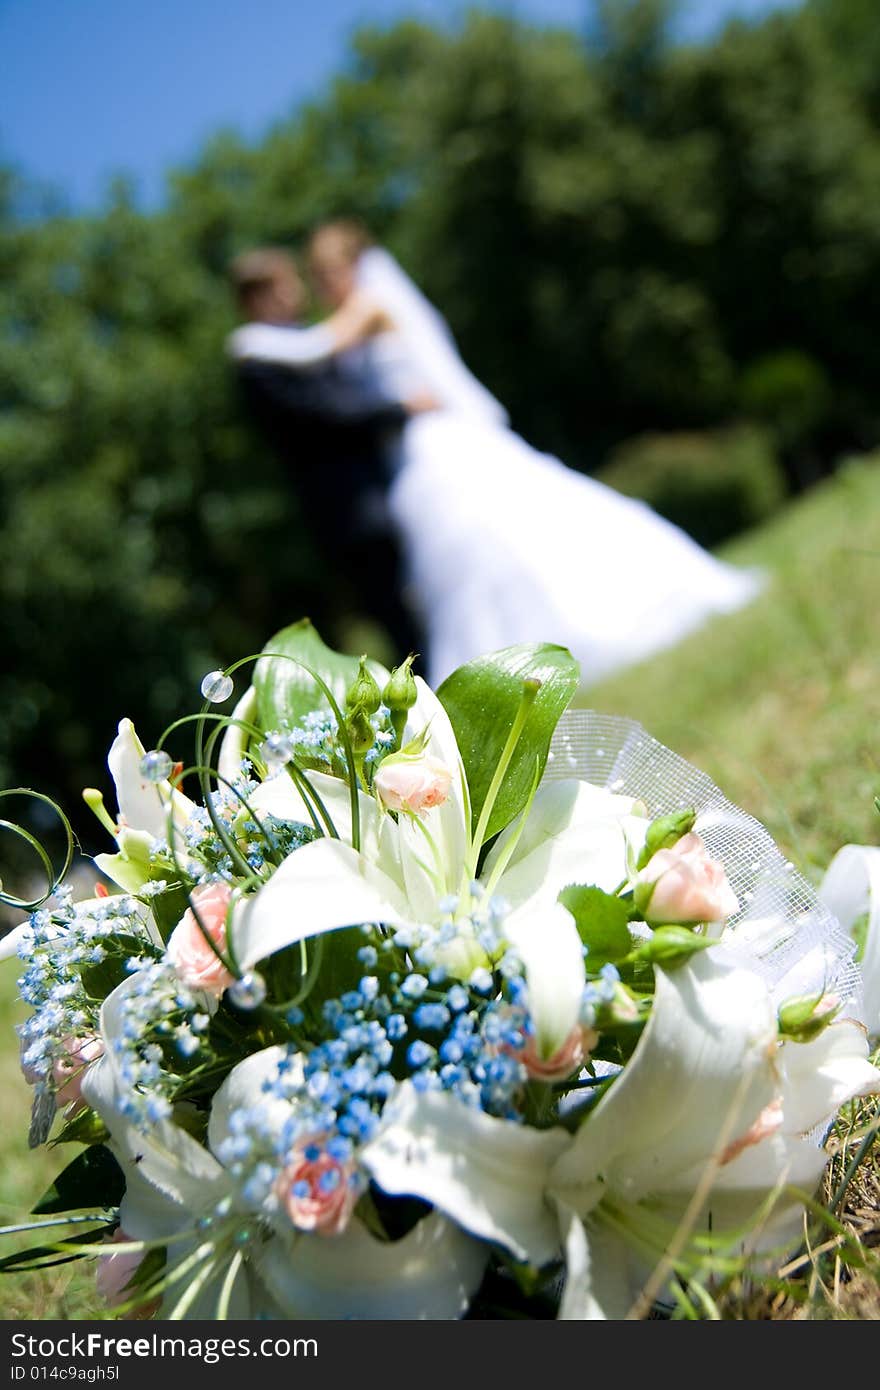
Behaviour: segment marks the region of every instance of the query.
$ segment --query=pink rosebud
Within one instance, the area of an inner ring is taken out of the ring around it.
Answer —
[[[127,1302],[136,1296],[135,1291],[128,1286],[145,1256],[139,1251],[122,1251],[100,1255],[96,1272],[96,1288],[99,1295],[111,1308]],[[141,1320],[150,1318],[159,1308],[160,1300],[156,1298],[135,1308],[129,1315],[132,1319]],[[127,1243],[132,1239],[119,1227],[105,1243],[110,1246]]]
[[[294,1147],[293,1156],[276,1184],[277,1194],[293,1225],[299,1229],[327,1236],[338,1235],[345,1230],[359,1194],[353,1179],[355,1167],[352,1161],[341,1162],[330,1155],[323,1146],[323,1135],[297,1142]]]
[[[534,1035],[530,1035],[519,1055],[531,1079],[549,1083],[563,1080],[582,1067],[591,1050],[598,1041],[598,1032],[576,1025],[561,1046],[550,1058],[541,1059],[538,1054]]]
[[[722,864],[709,856],[704,843],[698,834],[691,832],[681,838],[673,847],[659,850],[654,854],[638,876],[635,887],[635,903],[647,922],[658,924],[670,923],[683,924],[724,921],[737,910],[739,903],[728,881]]]
[[[235,979],[205,939],[204,931],[222,952],[226,949],[226,919],[232,891],[225,883],[214,883],[195,890],[192,896],[193,904],[199,915],[201,927],[192,909],[188,909],[168,940],[167,951],[181,980],[190,988],[200,990],[219,998]]]
[[[429,755],[418,756],[402,755],[399,760],[393,755],[383,761],[375,775],[373,784],[382,804],[387,810],[409,812],[417,814],[443,803],[447,799],[452,779],[452,772],[443,762]]]
[[[53,1067],[53,1076],[56,1088],[56,1103],[59,1108],[64,1105],[75,1105],[78,1109],[84,1106],[81,1093],[81,1084],[90,1063],[98,1059],[104,1052],[104,1042],[98,1037],[93,1036],[87,1038],[69,1037],[64,1040],[66,1055],[56,1061]]]

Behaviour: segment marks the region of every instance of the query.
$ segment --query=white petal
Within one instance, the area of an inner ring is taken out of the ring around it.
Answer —
[[[579,1019],[586,976],[582,945],[572,914],[559,903],[554,902],[541,910],[529,904],[510,916],[505,925],[505,935],[522,960],[526,973],[529,1009],[534,1023],[539,1057],[547,1061],[566,1042]]]
[[[540,1265],[553,1258],[559,1247],[557,1223],[545,1197],[546,1178],[551,1165],[570,1140],[562,1129],[540,1131],[489,1116],[467,1106],[449,1094],[417,1092],[410,1082],[401,1084],[378,1135],[362,1150],[361,1161],[383,1190],[393,1195],[408,1194],[424,1198],[474,1235],[503,1245],[521,1259]]]
[[[170,1234],[191,1224],[195,1216],[208,1211],[231,1189],[225,1172],[208,1151],[170,1120],[156,1123],[147,1134],[135,1128],[121,1113],[120,1104],[128,1089],[118,1073],[111,1044],[103,1056],[89,1067],[82,1080],[83,1099],[100,1115],[110,1132],[112,1149],[126,1176],[126,1190],[121,1217],[126,1231],[135,1238],[154,1238]],[[112,1008],[124,1007],[125,994],[120,996],[130,979],[113,992],[117,997]]]
[[[108,754],[108,765],[115,785],[120,818],[132,829],[146,832],[155,838],[164,839],[168,834],[169,812],[173,805],[173,820],[176,825],[184,824],[194,808],[193,804],[179,792],[173,792],[167,779],[157,783],[144,780],[139,765],[145,751],[130,719],[124,718],[119,722],[117,735]]]
[[[300,1319],[415,1320],[460,1318],[481,1281],[489,1250],[436,1213],[430,1214],[400,1241],[379,1242],[356,1220],[338,1237],[304,1234],[270,1238],[257,1259],[258,1273],[283,1317]]]
[[[783,1127],[786,1134],[793,1135],[806,1133],[822,1123],[831,1119],[841,1105],[854,1097],[877,1093],[880,1089],[880,1072],[868,1060],[868,1042],[863,1027],[849,1019],[842,1019],[827,1027],[816,1039],[807,1043],[785,1042],[780,1049],[780,1063],[783,1073]]]
[[[238,962],[246,968],[295,942],[338,928],[373,922],[399,926],[408,920],[406,905],[393,881],[350,847],[337,840],[323,839],[312,842],[291,853],[264,887],[252,897],[240,903],[233,915],[232,936]]]
[[[559,1320],[587,1320],[602,1315],[594,1310],[592,1298],[589,1244],[582,1219],[563,1203],[558,1205],[566,1268],[565,1284],[558,1314]]]
[[[289,1101],[271,1098],[262,1090],[265,1082],[271,1083],[278,1079],[280,1061],[289,1057],[288,1048],[281,1046],[274,1046],[251,1055],[234,1067],[218,1089],[212,1102],[207,1135],[209,1148],[215,1153],[230,1132],[229,1121],[231,1114],[237,1109],[250,1109],[261,1104],[267,1121],[267,1133],[278,1133],[292,1113]],[[303,1073],[302,1061],[298,1057],[293,1060],[294,1075],[301,1081]]]
[[[836,916],[845,930],[849,933],[861,914],[868,913],[868,925],[861,965],[864,1003],[869,1032],[873,1036],[880,1034],[880,848],[847,844],[836,854],[827,871],[819,890],[819,896]]]
[[[626,1246],[618,1237],[601,1226],[586,1228],[580,1217],[563,1204],[559,1202],[559,1221],[564,1240],[566,1278],[558,1316],[559,1320],[623,1320],[634,1303],[635,1293],[629,1273],[630,1256]]]
[[[248,796],[248,804],[259,818],[263,813],[309,825],[313,824],[308,804],[287,772],[283,771],[267,780]],[[309,781],[322,801],[340,839],[349,845],[352,841],[351,798],[349,784],[341,778],[322,773],[310,771],[307,775]],[[373,857],[377,855],[380,813],[373,798],[359,792],[358,799],[361,845],[361,851]],[[318,818],[321,831],[326,829],[319,813]]]
[[[561,890],[570,884],[594,885],[612,893],[628,875],[628,847],[637,849],[644,837],[647,822],[641,817],[604,815],[597,819],[583,819],[551,834],[534,836],[534,847],[524,855],[517,854],[498,881],[497,892],[514,908],[530,899],[538,904],[556,901]]]
[[[634,799],[610,793],[607,789],[575,778],[553,782],[545,782],[539,787],[527,816],[526,822],[510,860],[510,868],[546,843],[566,831],[598,823],[633,819]],[[498,860],[505,854],[509,841],[518,834],[523,815],[519,815],[499,836],[486,858],[483,877],[488,877]],[[641,824],[643,841],[649,823],[646,819],[635,817]]]
[[[691,1226],[692,1234],[717,1234],[722,1244],[726,1233],[742,1232],[739,1250],[774,1252],[777,1261],[782,1261],[797,1243],[803,1231],[804,1208],[801,1193],[813,1194],[818,1186],[829,1155],[807,1140],[793,1139],[779,1132],[744,1150],[714,1174],[712,1188]],[[677,1227],[704,1175],[704,1167],[682,1171],[656,1205],[656,1210],[667,1218],[672,1228]]]
[[[410,711],[404,733],[405,743],[428,729],[425,753],[440,760],[453,773],[449,794],[445,803],[427,813],[426,820],[440,851],[447,878],[439,896],[456,891],[459,885],[470,832],[470,808],[463,765],[454,732],[446,711],[434,693],[420,677],[415,677],[418,696],[416,704]]]
[[[654,1009],[633,1057],[584,1122],[551,1174],[555,1192],[583,1216],[596,1201],[596,1183],[600,1180],[632,1202],[665,1189],[684,1168],[706,1163],[744,1133],[779,1090],[775,1062],[777,1021],[766,987],[757,976],[730,963],[721,948],[712,948],[672,971],[657,971]]]

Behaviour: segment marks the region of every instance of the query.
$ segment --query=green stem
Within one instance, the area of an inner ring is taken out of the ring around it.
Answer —
[[[465,864],[464,889],[475,878],[479,854],[498,795],[541,684],[538,680],[532,678],[524,681],[519,706],[487,792]]]

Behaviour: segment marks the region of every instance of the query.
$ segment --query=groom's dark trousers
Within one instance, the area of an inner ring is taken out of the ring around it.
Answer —
[[[399,545],[386,509],[394,437],[409,417],[404,406],[345,374],[332,362],[302,372],[247,360],[236,367],[247,408],[291,476],[304,521],[316,550],[323,556],[332,583],[337,582],[350,609],[377,620],[386,629],[398,660],[412,651],[424,651],[416,620],[404,597]],[[319,625],[322,617],[312,613]]]

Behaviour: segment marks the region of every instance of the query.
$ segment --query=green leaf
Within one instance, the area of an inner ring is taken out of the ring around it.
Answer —
[[[165,943],[191,904],[185,885],[177,880],[170,883],[166,890],[153,896],[149,901],[155,923],[162,939]]]
[[[50,1143],[50,1148],[68,1142],[76,1142],[89,1145],[104,1143],[109,1136],[109,1131],[100,1116],[91,1108],[81,1110],[66,1122],[58,1134]]]
[[[635,953],[638,957],[668,970],[673,969],[684,963],[694,954],[715,945],[715,939],[699,935],[687,927],[673,924],[660,926],[653,930],[651,936]]]
[[[51,1267],[91,1256],[91,1250],[65,1252],[75,1246],[99,1244],[103,1236],[114,1228],[109,1224],[96,1226],[93,1230],[61,1239],[55,1244],[37,1246],[0,1258],[0,1273],[17,1273]]]
[[[477,659],[455,670],[436,691],[449,716],[464,763],[471,797],[474,825],[478,822],[489,787],[522,702],[524,680],[541,682],[492,810],[484,838],[488,839],[499,832],[518,814],[529,798],[536,772],[543,773],[552,736],[560,717],[574,695],[579,682],[579,665],[566,648],[548,644],[519,644]]]
[[[266,645],[254,671],[254,684],[257,694],[257,721],[264,730],[279,729],[295,725],[303,715],[317,708],[327,708],[326,697],[306,667],[315,672],[329,687],[340,708],[344,710],[346,693],[359,675],[360,662],[358,657],[341,654],[326,646],[308,619],[303,619],[277,633]],[[381,687],[390,675],[379,663],[368,661],[367,667]]]
[[[155,947],[143,937],[125,933],[118,933],[102,938],[100,944],[105,954],[100,962],[87,965],[81,970],[81,978],[86,993],[93,999],[103,1001],[130,973],[126,968],[126,961],[132,957],[147,957],[154,960],[159,954]]]
[[[570,885],[561,891],[558,900],[574,917],[581,940],[588,949],[586,965],[591,974],[607,963],[617,963],[629,954],[633,944],[629,928],[629,911],[627,903],[595,886]]]
[[[125,1191],[125,1182],[122,1170],[109,1149],[99,1144],[88,1148],[74,1159],[56,1178],[52,1186],[32,1209],[33,1214],[44,1215],[91,1207],[111,1208],[118,1205]]]

